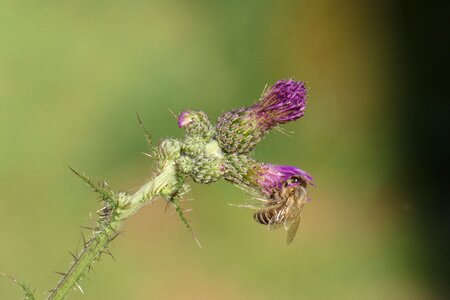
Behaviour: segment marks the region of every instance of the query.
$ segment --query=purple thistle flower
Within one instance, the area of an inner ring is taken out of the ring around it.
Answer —
[[[267,164],[263,164],[258,167],[255,175],[255,180],[257,184],[261,189],[261,190],[269,195],[272,195],[274,191],[280,189],[285,181],[294,176],[298,176],[307,184],[312,184],[313,180],[312,176],[306,172],[298,168],[292,166],[288,166]]]
[[[303,116],[306,104],[307,91],[303,82],[290,79],[286,80],[281,80],[268,89],[260,101],[252,107],[260,121],[269,129],[271,127],[293,121]]]
[[[285,80],[281,80],[267,90],[259,102],[252,106],[233,110],[222,114],[219,118],[217,124],[217,139],[223,150],[228,153],[236,153],[241,154],[248,153],[253,149],[256,144],[262,140],[268,130],[278,125],[293,121],[303,116],[306,104],[306,97],[307,91],[303,82],[289,79]]]

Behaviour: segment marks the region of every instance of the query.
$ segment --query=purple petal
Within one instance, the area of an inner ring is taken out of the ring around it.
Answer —
[[[275,165],[269,164],[265,164],[260,167],[257,177],[256,181],[263,191],[270,195],[276,190],[281,188],[284,182],[293,176],[298,176],[304,181],[308,184],[312,184],[313,180],[312,176],[306,172],[298,168],[291,166]]]
[[[192,121],[192,119],[190,115],[190,111],[182,111],[179,116],[178,120],[178,124],[179,128],[185,127],[188,124]]]
[[[290,80],[281,80],[271,87],[267,91],[259,103],[256,104],[253,108],[263,123],[265,123],[268,128],[295,120],[303,116],[306,102],[307,91],[303,82],[289,79]]]

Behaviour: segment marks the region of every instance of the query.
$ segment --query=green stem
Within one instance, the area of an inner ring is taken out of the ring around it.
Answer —
[[[173,161],[166,161],[160,173],[151,180],[143,185],[136,193],[118,199],[119,203],[122,207],[115,212],[114,215],[101,225],[94,233],[90,240],[86,242],[84,247],[72,263],[69,269],[63,276],[56,286],[51,292],[47,299],[52,300],[64,299],[68,292],[76,286],[81,289],[78,283],[86,274],[92,266],[99,258],[102,253],[109,253],[107,246],[116,236],[118,231],[125,221],[134,214],[141,208],[155,199],[155,196],[161,196],[166,197],[172,193],[178,187],[174,179],[177,176]]]

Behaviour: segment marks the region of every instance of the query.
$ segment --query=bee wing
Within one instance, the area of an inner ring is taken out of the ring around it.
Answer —
[[[287,230],[287,241],[286,239],[287,244],[293,243],[292,242],[295,237],[298,230],[301,218],[301,214],[299,212],[289,224]],[[286,227],[286,224],[285,225]]]
[[[283,223],[270,223],[268,227],[269,230],[275,230],[283,226]]]
[[[301,191],[301,193],[297,201],[296,206],[291,207],[290,211],[291,217],[286,219],[284,223],[285,228],[288,232],[287,233],[287,241],[286,239],[287,244],[293,243],[292,242],[295,237],[299,227],[301,218],[301,212],[307,200],[307,195],[306,191],[302,186]]]

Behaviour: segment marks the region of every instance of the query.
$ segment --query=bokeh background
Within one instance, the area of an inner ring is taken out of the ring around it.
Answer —
[[[446,6],[430,6],[426,9],[407,1],[57,1],[4,1],[0,5],[0,270],[32,285],[39,300],[60,278],[52,271],[65,271],[72,259],[66,250],[74,251],[80,243],[80,225],[90,226],[90,213],[100,208],[94,193],[68,170],[69,165],[93,177],[106,180],[114,190],[132,191],[150,177],[152,161],[140,153],[148,150],[134,113],[138,112],[155,140],[183,135],[170,111],[177,113],[186,108],[205,110],[213,120],[228,109],[254,103],[265,85],[290,76],[307,82],[310,89],[306,114],[300,121],[283,127],[293,133],[288,136],[274,132],[257,147],[254,155],[262,161],[299,166],[314,175],[318,187],[311,189],[312,202],[305,209],[299,234],[293,244],[286,247],[284,231],[268,231],[252,219],[250,210],[229,206],[249,202],[249,196],[224,181],[206,186],[193,184],[190,220],[204,247],[200,250],[176,215],[164,211],[165,203],[160,201],[143,209],[125,225],[124,232],[111,247],[117,262],[105,256],[82,284],[86,295],[73,291],[67,299],[443,299],[448,291],[445,279],[449,269],[447,223],[449,194],[440,175],[446,172],[447,134],[445,110],[433,100],[448,99],[445,57],[449,55],[444,42]],[[0,276],[0,299],[20,299],[20,288]]]

